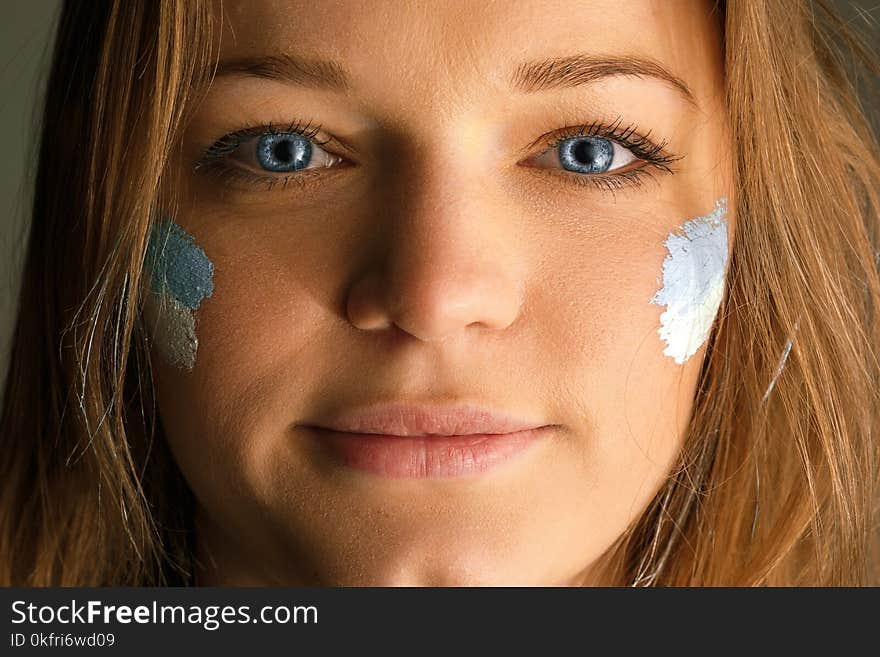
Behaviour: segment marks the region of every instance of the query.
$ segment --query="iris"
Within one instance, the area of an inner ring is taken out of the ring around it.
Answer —
[[[565,168],[571,171],[588,174],[605,172],[611,167],[614,157],[614,149],[613,144],[610,140],[594,136],[584,136],[564,140],[559,146],[559,155],[560,161]]]
[[[273,133],[262,136],[257,143],[257,160],[265,170],[278,172],[293,171],[305,168],[309,163],[312,153],[312,146],[310,141],[295,133]]]

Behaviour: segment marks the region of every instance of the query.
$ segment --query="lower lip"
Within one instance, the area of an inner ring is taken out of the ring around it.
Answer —
[[[526,449],[547,433],[553,427],[549,425],[524,431],[501,434],[476,434],[456,436],[401,436],[340,432],[318,427],[307,426],[339,461],[348,466],[390,478],[417,478],[454,477],[482,473],[502,464]]]

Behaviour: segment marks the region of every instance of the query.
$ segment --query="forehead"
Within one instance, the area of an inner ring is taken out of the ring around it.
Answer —
[[[425,99],[436,89],[475,96],[487,87],[506,84],[518,63],[579,54],[649,58],[683,79],[698,94],[710,92],[720,79],[720,51],[717,20],[711,13],[711,3],[697,0],[506,0],[497,3],[484,0],[329,0],[301,2],[297,0],[226,0],[215,2],[215,13],[224,17],[220,35],[220,59],[287,53],[339,62],[350,75],[353,90],[365,94],[392,95],[398,89]]]

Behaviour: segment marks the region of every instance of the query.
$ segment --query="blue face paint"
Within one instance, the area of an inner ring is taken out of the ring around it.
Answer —
[[[191,310],[196,310],[203,299],[212,295],[214,266],[203,250],[196,244],[194,238],[173,221],[167,220],[153,227],[147,253],[147,264],[150,269],[152,288],[155,293],[160,295],[167,290],[169,295]]]
[[[195,239],[170,219],[154,225],[151,233],[145,260],[153,294],[148,295],[144,308],[151,333],[164,356],[171,364],[191,370],[194,365],[198,342],[195,332],[195,313],[203,299],[212,295],[214,266],[203,250],[195,243]]]

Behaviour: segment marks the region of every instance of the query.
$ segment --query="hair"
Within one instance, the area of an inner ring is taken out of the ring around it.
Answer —
[[[875,82],[880,68],[855,31],[822,0],[732,0],[714,4],[723,35],[728,123],[733,139],[737,220],[725,298],[710,336],[681,459],[645,511],[607,551],[606,580],[614,585],[863,585],[876,582],[878,520],[880,353],[878,252],[880,221],[880,148],[859,101],[860,74]],[[193,497],[172,457],[159,424],[139,303],[147,236],[158,211],[176,205],[177,192],[163,175],[193,108],[211,80],[216,22],[208,1],[63,3],[42,119],[29,237],[0,425],[0,470],[6,479],[0,494],[0,585],[155,585],[194,584]]]

